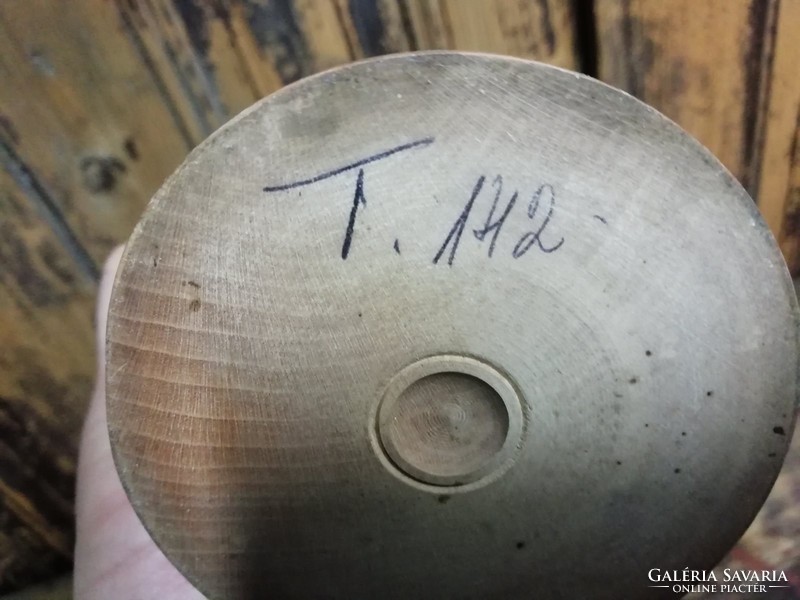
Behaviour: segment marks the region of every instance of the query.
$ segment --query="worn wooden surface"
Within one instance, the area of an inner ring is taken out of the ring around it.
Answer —
[[[72,501],[76,443],[83,410],[91,390],[93,373],[91,308],[93,278],[43,219],[42,209],[22,172],[16,180],[4,171],[0,172],[0,287],[0,490],[0,572],[3,577],[1,589],[9,589],[68,567],[71,555]]]
[[[285,598],[531,598],[659,598],[642,583],[649,569],[712,569],[745,531],[777,477],[794,423],[799,356],[796,295],[778,250],[748,195],[710,155],[674,125],[623,92],[563,70],[487,54],[431,53],[389,57],[347,66],[287,88],[238,117],[199,147],[158,193],[128,243],[109,308],[106,388],[109,434],[120,478],[144,526],[177,568],[209,598],[249,599],[268,589]]]
[[[781,2],[778,12],[771,69],[771,86],[765,103],[766,115],[763,121],[761,167],[756,193],[761,211],[771,229],[776,235],[793,274],[800,273],[800,77],[797,73],[800,69],[800,2],[794,0]]]
[[[597,65],[599,78],[644,100],[680,124],[713,151],[757,200],[766,221],[777,238],[794,273],[800,269],[797,224],[799,206],[797,137],[800,112],[800,78],[796,75],[800,56],[800,3],[796,0],[674,0],[666,3],[653,0],[596,0],[595,6],[597,41]]]
[[[67,566],[70,546],[70,489],[79,416],[91,379],[90,303],[98,266],[109,249],[126,238],[150,196],[196,144],[251,102],[305,75],[357,59],[389,52],[436,48],[500,52],[581,69],[632,92],[670,115],[711,147],[755,195],[790,264],[799,269],[800,156],[797,129],[800,89],[798,82],[800,9],[798,0],[717,0],[710,2],[643,0],[598,0],[594,3],[548,0],[82,0],[73,2],[6,0],[0,4],[0,160],[6,173],[0,184],[4,258],[0,263],[0,336],[4,363],[0,367],[0,414],[15,414],[1,448],[16,460],[0,471],[0,590],[11,589]],[[38,479],[20,459],[32,445],[38,448],[37,470],[58,474]]]

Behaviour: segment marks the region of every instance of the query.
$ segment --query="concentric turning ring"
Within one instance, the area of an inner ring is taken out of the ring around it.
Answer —
[[[383,396],[375,423],[377,438],[393,472],[399,471],[416,481],[437,486],[461,486],[481,480],[488,481],[509,465],[524,433],[523,411],[519,396],[507,378],[485,362],[463,356],[441,355],[425,358],[404,368],[392,379]]]

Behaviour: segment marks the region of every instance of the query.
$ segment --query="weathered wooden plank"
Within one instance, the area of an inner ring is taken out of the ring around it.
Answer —
[[[800,275],[800,114],[799,114],[790,156],[791,168],[784,207],[783,219],[778,237],[782,250],[793,275]]]
[[[570,68],[577,66],[573,4],[564,0],[542,0],[535,2],[512,0],[284,0],[263,3],[252,0],[237,0],[230,4],[230,10],[238,9],[245,17],[250,32],[238,31],[256,40],[260,55],[272,58],[284,84],[300,77],[356,59],[388,53],[424,49],[456,49],[502,53],[544,61]]]
[[[5,155],[0,172],[0,364],[0,548],[0,593],[41,579],[69,566],[72,550],[73,513],[72,508],[76,447],[83,411],[90,394],[94,367],[92,313],[94,278],[48,225],[49,215],[35,191]]]
[[[703,2],[688,0],[597,0],[595,8],[597,23],[599,78],[631,93],[665,113],[710,148],[753,194],[756,182],[761,150],[760,126],[766,107],[764,101],[777,13],[777,0],[710,0]]]
[[[319,71],[349,62],[362,55],[356,42],[356,33],[347,17],[347,6],[343,0],[295,0],[294,5],[302,35],[305,39],[314,70]]]
[[[219,91],[215,80],[209,72],[209,66],[195,50],[192,41],[203,47],[207,42],[207,32],[202,33],[199,26],[194,23],[196,15],[187,8],[180,16],[172,2],[128,0],[118,0],[116,4],[129,37],[140,53],[143,61],[163,84],[165,92],[191,136],[192,145],[197,144],[224,121],[225,113],[219,98]],[[184,25],[184,17],[195,27],[191,41]],[[194,6],[192,2],[182,6]]]
[[[262,97],[281,87],[282,83],[279,75],[271,59],[261,52],[249,26],[247,14],[244,5],[240,2],[233,2],[227,8],[227,12],[217,14],[225,14],[224,24],[236,46],[238,52],[257,93],[258,97]]]
[[[347,18],[343,20],[343,26],[351,40],[355,58],[371,57],[393,52],[404,52],[414,49],[413,34],[404,21],[403,0],[337,0],[344,8],[343,12]]]
[[[132,38],[141,49],[146,61],[164,84],[167,93],[192,132],[192,139],[195,144],[233,116],[254,102],[259,96],[259,85],[244,60],[238,37],[231,20],[236,18],[226,2],[197,2],[193,0],[161,0],[139,1],[118,1],[119,10]]]
[[[268,3],[257,0],[231,0],[231,6],[241,15],[243,22],[236,30],[248,48],[244,56],[249,60],[253,71],[265,72],[272,69],[277,76],[274,85],[275,89],[282,84],[290,83],[314,72],[311,57],[299,23],[297,12],[291,0],[272,0]]]
[[[0,138],[32,170],[36,172],[53,205],[78,241],[97,264],[112,246],[126,238],[151,194],[180,161],[194,141],[185,124],[130,40],[114,4],[100,0],[85,0],[73,3],[54,3],[43,0],[11,0],[0,3],[0,116]]]
[[[775,234],[794,276],[800,274],[800,77],[797,72],[800,61],[800,2],[791,0],[780,3],[769,91],[764,126],[764,147],[760,168],[757,196],[760,209],[771,229]]]
[[[237,15],[233,27],[242,49],[242,57],[248,65],[249,70],[269,81],[268,89],[262,89],[262,95],[309,75],[368,55],[361,46],[357,29],[353,16],[364,8],[362,3],[345,0],[273,0],[267,3],[256,0],[229,0],[228,7],[230,15]]]
[[[573,3],[563,0],[435,0],[403,0],[407,7],[408,19],[412,25],[417,48],[422,49],[444,48],[498,53],[538,60],[567,68],[577,69],[578,61],[576,49],[574,8]]]
[[[542,0],[533,4],[517,0],[456,2],[408,0],[226,0],[201,2],[194,0],[117,1],[124,20],[182,119],[187,125],[195,142],[258,98],[300,78],[352,60],[392,52],[438,48],[452,48],[498,52],[539,59],[568,67],[577,66],[571,3],[561,0]]]

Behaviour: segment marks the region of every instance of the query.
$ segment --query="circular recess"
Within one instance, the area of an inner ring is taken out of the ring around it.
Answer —
[[[405,368],[394,377],[383,396],[376,423],[379,442],[394,467],[417,481],[438,486],[462,486],[484,478],[506,465],[518,446],[524,429],[523,410],[513,386],[496,370],[483,362],[471,358],[445,355],[426,358]]]
[[[637,600],[652,598],[648,570],[711,569],[744,533],[775,481],[793,429],[798,385],[798,309],[794,288],[778,248],[747,192],[707,150],[663,116],[634,98],[588,77],[542,64],[496,56],[443,52],[386,56],[345,66],[290,85],[246,110],[199,145],[156,194],[127,242],[115,283],[107,322],[106,387],[110,440],[119,475],[136,513],[166,556],[208,598],[380,598],[384,600],[459,598]]]

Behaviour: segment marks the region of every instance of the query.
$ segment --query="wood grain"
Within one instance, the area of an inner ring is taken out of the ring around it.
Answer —
[[[94,359],[91,308],[98,265],[111,247],[126,238],[151,194],[183,157],[191,143],[129,36],[113,3],[88,1],[79,3],[5,2],[0,6],[0,191],[1,262],[0,303],[0,458],[2,465],[0,483],[0,590],[6,591],[64,570],[71,565],[75,452],[82,413],[92,385]]]
[[[496,53],[537,60],[566,68],[576,68],[578,61],[576,49],[574,4],[560,0],[539,0],[535,2],[515,0],[501,0],[490,2],[483,0],[406,0],[409,20],[412,25],[417,49],[450,49]]]
[[[708,2],[637,0],[597,0],[596,11],[600,78],[641,98],[675,120],[714,152],[752,194],[778,243],[793,274],[800,273],[800,237],[797,230],[800,211],[798,139],[800,126],[800,79],[795,75],[800,57],[800,43],[796,34],[800,20],[800,3],[794,0],[716,0]]]
[[[192,144],[177,125],[168,100],[163,96],[128,38],[113,4],[99,0],[70,3],[38,2],[3,2],[0,6],[0,77],[5,82],[0,88],[0,109],[3,125],[0,135],[42,183],[53,207],[96,265],[114,245],[125,239],[153,191],[178,164]]]
[[[109,431],[119,475],[139,516],[161,549],[200,591],[212,597],[249,599],[268,589],[281,598],[530,598],[651,598],[642,581],[649,569],[712,568],[733,545],[755,515],[780,468],[796,415],[798,302],[779,253],[747,193],[708,152],[673,124],[631,97],[588,78],[537,63],[479,54],[431,53],[386,57],[347,66],[285,88],[231,121],[201,145],[157,194],[123,255],[109,310],[107,388]]]
[[[596,7],[599,78],[627,91],[666,114],[709,148],[752,194],[756,191],[762,149],[761,126],[766,110],[765,97],[769,81],[770,65],[778,0],[713,0],[705,2],[682,0],[663,2],[656,0],[598,0]]]
[[[800,62],[800,39],[797,34],[800,23],[800,1],[783,1],[779,9],[770,85],[763,131],[764,148],[760,168],[757,196],[759,207],[765,219],[777,238],[793,275],[800,275],[800,78],[797,73]]]
[[[91,310],[94,279],[54,234],[23,181],[17,181],[5,170],[0,170],[0,367],[0,563],[0,592],[8,591],[68,567],[72,552],[72,505],[77,437],[92,384],[94,370]]]
[[[784,209],[783,221],[778,238],[790,269],[795,276],[800,275],[800,118],[795,131],[791,155],[791,167]]]
[[[76,428],[73,416],[82,404],[89,368],[90,341],[76,338],[66,359],[39,342],[86,324],[59,303],[44,311],[33,302],[43,279],[25,276],[18,266],[26,255],[46,274],[62,263],[78,275],[57,296],[88,309],[90,289],[100,262],[111,247],[127,237],[152,194],[198,142],[251,103],[302,77],[361,58],[406,50],[445,48],[503,53],[539,60],[567,68],[591,68],[596,49],[600,77],[633,93],[670,115],[712,149],[755,196],[794,273],[800,272],[800,84],[796,74],[800,51],[796,33],[800,10],[797,0],[670,0],[596,0],[594,21],[587,3],[562,0],[78,0],[72,2],[5,0],[0,4],[0,162],[7,171],[0,181],[0,223],[9,233],[4,243],[10,257],[0,294],[12,299],[0,317],[5,357],[18,357],[6,366],[5,381],[52,381],[31,393],[31,410],[37,414],[70,410],[72,417],[32,425],[34,433],[7,451],[18,457],[32,444],[41,446],[40,470],[52,469],[63,486],[66,451],[45,449],[73,447]],[[5,548],[14,548],[13,579],[20,583],[66,565],[63,552],[40,549],[62,547],[72,533],[61,509],[40,500],[33,486],[29,510],[18,490],[33,485],[21,464],[2,476],[0,496],[15,512],[5,512],[0,565],[7,565]],[[16,384],[4,390],[0,410],[16,415],[27,408],[28,394]],[[45,317],[47,310],[69,312],[62,318]],[[28,361],[32,345],[42,355]]]

